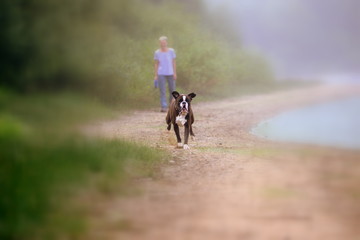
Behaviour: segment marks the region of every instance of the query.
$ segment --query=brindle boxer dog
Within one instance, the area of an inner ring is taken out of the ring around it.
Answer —
[[[171,123],[173,124],[175,133],[176,135],[178,144],[176,145],[180,148],[183,147],[183,149],[189,149],[188,142],[189,132],[192,137],[195,136],[192,130],[192,125],[194,121],[194,117],[191,106],[191,102],[194,97],[195,99],[196,93],[191,93],[187,95],[180,94],[175,90],[172,94],[174,98],[171,103],[166,117],[166,122],[168,125],[167,129],[170,130],[171,128]],[[184,140],[184,144],[182,144],[180,135],[179,131],[179,127],[185,126]]]

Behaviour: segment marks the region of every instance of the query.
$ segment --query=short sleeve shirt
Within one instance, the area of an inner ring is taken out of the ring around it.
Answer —
[[[176,57],[175,50],[169,47],[167,52],[162,52],[160,49],[156,50],[154,56],[154,60],[159,60],[158,75],[172,75],[174,74],[173,63],[173,59],[177,58]]]

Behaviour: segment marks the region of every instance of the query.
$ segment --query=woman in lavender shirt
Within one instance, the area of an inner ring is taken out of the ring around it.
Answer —
[[[166,100],[166,82],[168,83],[169,95],[169,103],[172,98],[172,93],[175,89],[175,81],[177,77],[176,74],[176,55],[174,49],[167,47],[167,37],[163,36],[159,38],[160,44],[160,49],[156,50],[154,55],[155,65],[155,80],[158,80],[160,92],[161,112],[166,112],[167,110],[168,104]]]

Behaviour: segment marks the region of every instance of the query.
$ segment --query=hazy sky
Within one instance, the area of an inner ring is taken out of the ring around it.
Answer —
[[[204,0],[208,5],[210,11],[227,14],[234,23],[235,27],[234,31],[238,31],[245,46],[256,50],[267,56],[271,61],[278,75],[282,77],[287,76],[293,77],[327,75],[341,75],[356,76],[360,68],[360,0],[233,0]]]

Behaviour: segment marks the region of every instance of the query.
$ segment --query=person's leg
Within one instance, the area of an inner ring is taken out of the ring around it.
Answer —
[[[176,87],[176,84],[174,79],[172,75],[170,76],[166,76],[167,78],[168,83],[169,95],[169,103],[171,103],[172,98],[173,100],[172,92],[175,91]]]
[[[160,101],[161,107],[162,109],[166,109],[167,108],[166,95],[166,79],[164,75],[159,75],[158,78],[160,94]]]

